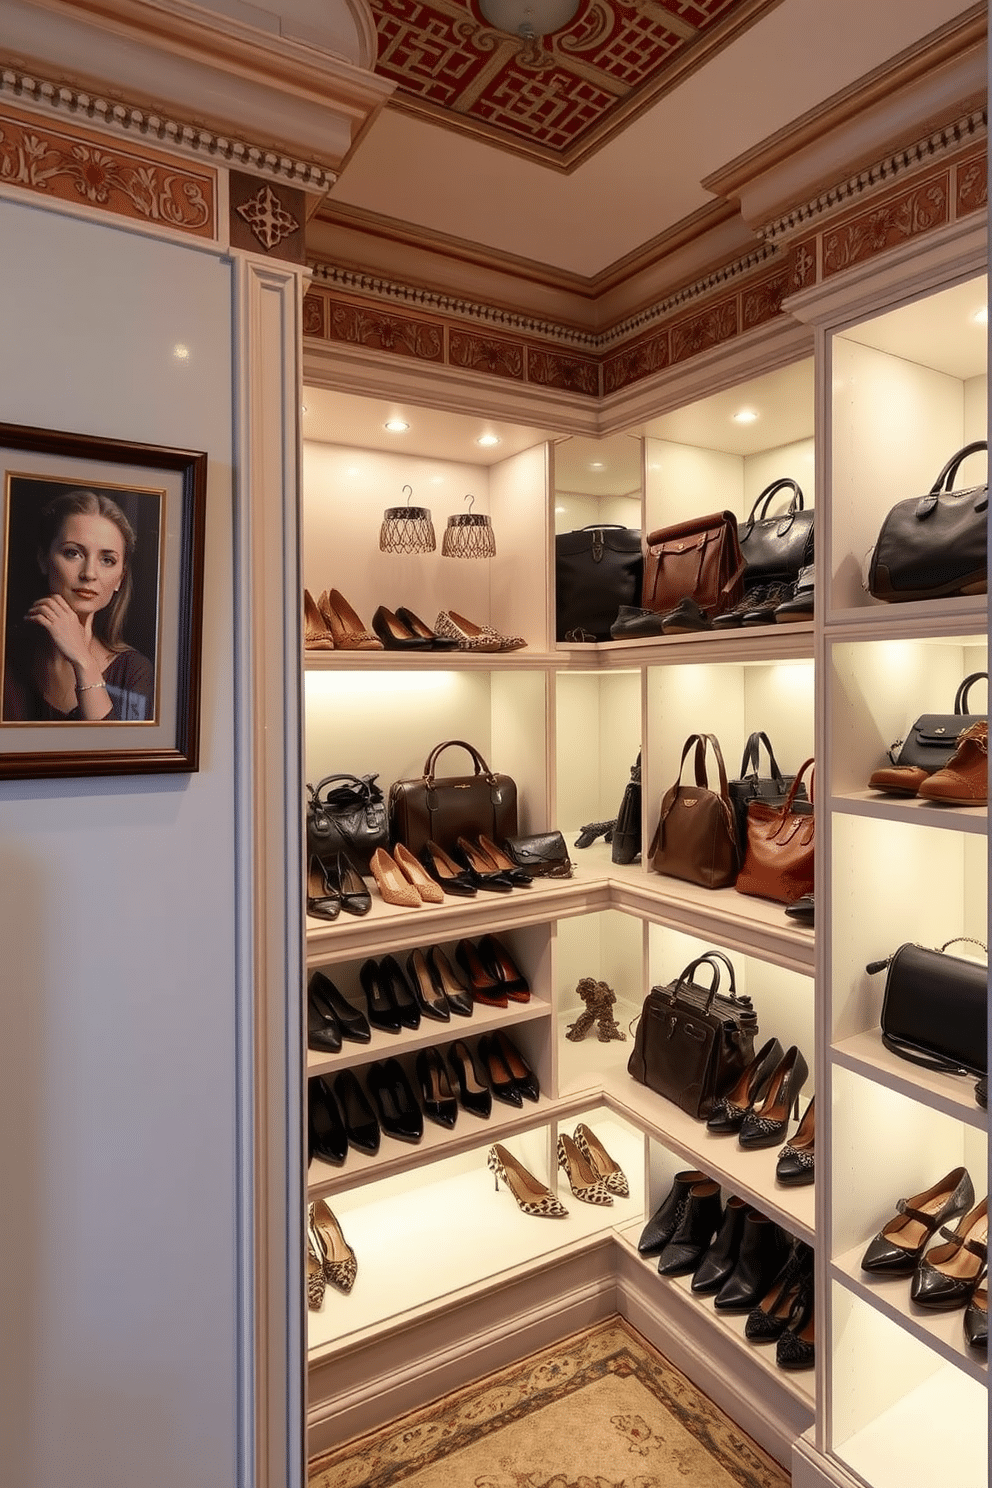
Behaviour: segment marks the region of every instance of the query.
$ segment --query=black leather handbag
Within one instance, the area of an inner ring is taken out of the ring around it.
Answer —
[[[972,715],[967,711],[970,691],[975,682],[988,679],[988,672],[975,672],[966,677],[960,685],[955,697],[953,714],[928,714],[919,716],[909,730],[905,739],[896,741],[889,750],[890,757],[895,765],[924,768],[931,773],[946,766],[955,751],[959,735],[977,722],[985,720],[986,715]]]
[[[772,581],[795,581],[801,568],[814,562],[814,512],[804,508],[803,494],[797,482],[789,477],[775,481],[765,488],[757,498],[745,523],[740,526],[738,535],[745,566],[744,583],[746,588]],[[791,499],[786,512],[770,517],[766,514],[772,499],[782,491],[791,491]]]
[[[434,747],[426,760],[421,778],[394,782],[389,791],[389,811],[392,844],[402,843],[417,856],[428,841],[433,841],[448,853],[454,849],[459,835],[472,839],[484,834],[497,844],[517,834],[517,786],[510,776],[492,771],[477,749],[462,740],[448,740]],[[465,750],[473,761],[474,773],[467,776],[440,776],[435,772],[442,753],[454,746]]]
[[[946,954],[949,945],[966,942],[978,945],[987,953],[987,946],[968,937],[955,937],[936,950],[907,942],[885,960],[870,963],[866,969],[870,975],[887,970],[880,1020],[883,1042],[888,1049],[909,1061],[939,1071],[978,1075],[987,1073],[987,1009],[988,967]]]
[[[740,778],[727,783],[734,812],[742,861],[747,844],[747,813],[751,801],[759,800],[776,807],[783,806],[795,779],[795,775],[784,775],[778,765],[768,737],[763,731],[754,731],[749,737],[745,746],[740,769]],[[760,747],[763,743],[768,756],[770,775],[764,778],[760,774]],[[801,783],[796,793],[796,800],[808,802],[807,788]]]
[[[949,460],[926,495],[898,502],[886,516],[871,556],[867,589],[877,599],[894,602],[987,593],[987,484],[954,491],[952,486],[959,467],[968,456],[988,449],[987,441],[976,441],[963,447]]]
[[[509,837],[503,842],[502,847],[514,864],[536,877],[572,878],[573,869],[564,837],[560,830],[552,829],[547,832]]]
[[[722,952],[711,950],[693,960],[672,984],[652,988],[643,1005],[627,1067],[630,1076],[676,1104],[689,1115],[704,1120],[711,1112],[717,1100],[732,1088],[754,1056],[754,1043],[759,1025],[749,997],[737,995],[733,965]],[[696,984],[692,976],[701,965],[711,970],[712,982],[708,988]],[[728,993],[719,993],[721,963],[730,972]]]
[[[342,850],[362,875],[370,875],[370,859],[377,849],[389,847],[389,840],[385,801],[375,773],[359,777],[344,772],[323,778],[316,787],[307,784],[306,832],[308,856],[316,856],[322,861],[330,861]]]
[[[640,606],[643,571],[641,531],[616,524],[601,524],[558,535],[555,539],[555,574],[556,634],[558,643],[611,640],[610,628],[622,606]]]
[[[642,847],[642,831],[641,808],[642,799],[641,780],[641,755],[639,751],[635,765],[631,768],[630,779],[625,788],[611,836],[611,862],[620,865],[631,864],[640,855]]]

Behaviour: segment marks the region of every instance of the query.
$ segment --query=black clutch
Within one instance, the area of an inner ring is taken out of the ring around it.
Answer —
[[[965,941],[987,947],[967,937],[958,937],[936,950],[910,943],[901,946],[888,959],[868,964],[868,974],[888,970],[880,1018],[883,1043],[893,1052],[910,1061],[942,1072],[980,1074],[987,1073],[987,966],[945,954],[949,945]]]
[[[547,832],[506,838],[501,846],[515,864],[534,876],[568,878],[572,876],[572,867],[564,837],[559,830],[554,829]]]

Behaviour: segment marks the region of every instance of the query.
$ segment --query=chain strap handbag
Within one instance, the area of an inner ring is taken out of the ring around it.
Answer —
[[[757,498],[746,521],[739,530],[740,545],[745,564],[744,584],[746,588],[772,581],[795,582],[801,569],[814,562],[813,511],[805,509],[803,493],[797,482],[790,478],[781,478],[768,485]],[[786,512],[770,517],[766,513],[773,498],[783,491],[791,491],[791,500]]]
[[[389,838],[384,794],[377,784],[377,774],[359,777],[345,772],[323,778],[315,787],[307,783],[306,832],[308,857],[315,856],[323,862],[331,862],[339,852],[344,852],[361,874],[368,877],[371,873],[370,860],[377,849],[388,847]]]
[[[731,1089],[754,1058],[754,1044],[759,1025],[749,997],[737,994],[733,964],[722,952],[710,950],[693,960],[672,984],[652,988],[643,1004],[627,1069],[632,1078],[666,1098],[697,1119],[706,1119],[719,1098]],[[707,967],[713,976],[709,988],[694,983],[693,976],[699,967]],[[721,963],[730,972],[728,993],[719,992]]]
[[[734,818],[724,763],[718,742],[714,734],[693,734],[685,741],[677,780],[663,797],[658,825],[650,849],[651,866],[658,872],[714,889],[733,884],[737,875],[739,858]],[[711,790],[708,785],[705,757],[707,743],[712,748],[718,767],[719,791]],[[686,758],[694,745],[695,786],[682,785],[681,778]]]
[[[954,491],[953,483],[960,465],[971,455],[988,449],[986,441],[972,441],[951,457],[926,495],[898,502],[886,516],[871,555],[867,587],[874,598],[891,602],[987,593],[987,527],[988,495],[987,484]]]
[[[906,942],[886,959],[870,963],[865,970],[871,975],[887,970],[880,1019],[883,1044],[898,1056],[935,1071],[981,1075],[987,1073],[987,966],[946,954],[949,946],[965,942],[977,945],[987,954],[987,945],[970,937],[956,937],[937,949]]]

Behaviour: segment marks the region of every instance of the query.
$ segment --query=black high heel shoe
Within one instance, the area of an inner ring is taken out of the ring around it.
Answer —
[[[394,1057],[384,1062],[377,1062],[371,1065],[368,1074],[368,1086],[381,1129],[392,1137],[410,1142],[419,1142],[423,1135],[423,1115],[402,1067]]]
[[[457,839],[456,848],[458,858],[464,866],[476,888],[501,893],[512,892],[513,884],[509,877],[495,869],[490,860],[472,843],[460,835]]]
[[[420,1026],[420,1010],[417,999],[398,962],[394,956],[388,955],[379,962],[379,976],[385,980],[390,998],[396,1009],[401,1025],[413,1030]]]
[[[430,648],[430,641],[421,636],[416,635],[399,615],[380,605],[373,614],[371,624],[374,633],[382,642],[385,650],[413,650],[424,651]]]
[[[452,1091],[447,1071],[439,1051],[435,1046],[418,1052],[415,1066],[425,1115],[447,1129],[455,1127],[457,1115],[457,1104]]]
[[[533,875],[516,864],[484,834],[480,834],[476,841],[477,850],[488,859],[494,870],[508,878],[515,887],[530,887],[533,883]]]
[[[975,1198],[972,1181],[966,1169],[960,1165],[928,1189],[897,1204],[898,1212],[871,1241],[861,1261],[861,1268],[867,1272],[898,1276],[911,1275],[929,1242],[943,1224],[971,1208]]]
[[[796,1241],[788,1259],[763,1299],[748,1315],[745,1326],[745,1336],[750,1343],[775,1342],[787,1328],[801,1298],[813,1286],[814,1268],[814,1252],[805,1242]]]
[[[331,921],[337,919],[341,909],[341,899],[329,877],[321,860],[315,855],[310,855],[308,866],[306,901],[306,912],[309,916]]]
[[[783,1057],[783,1049],[778,1039],[773,1037],[767,1041],[752,1061],[743,1072],[735,1085],[729,1093],[718,1099],[706,1123],[708,1130],[721,1133],[731,1133],[739,1131],[747,1114],[762,1095],[766,1084],[775,1068]]]
[[[520,1095],[535,1102],[540,1098],[540,1088],[538,1078],[530,1068],[517,1047],[501,1029],[493,1035],[494,1042],[504,1064],[513,1079],[515,1088]]]
[[[964,1331],[967,1343],[973,1348],[987,1350],[988,1342],[987,1280],[983,1278],[982,1284],[975,1289],[965,1311],[964,1320]]]
[[[485,969],[497,983],[501,991],[511,1000],[518,1002],[527,1002],[530,998],[530,984],[523,975],[504,944],[495,935],[487,934],[479,941],[476,950]]]
[[[332,1020],[337,1026],[339,1034],[338,1049],[341,1038],[359,1043],[370,1043],[371,1035],[369,1024],[364,1014],[345,999],[331,980],[320,971],[315,971],[310,977],[308,989],[308,1046],[315,1049],[323,1049],[329,1052],[338,1052],[331,1044],[320,1041],[320,1034],[316,1033],[316,1041],[310,1041],[314,1033],[314,1021],[319,1018],[322,1022]]]
[[[476,1001],[488,1006],[503,1008],[508,1007],[508,996],[498,976],[484,965],[475,945],[467,939],[462,939],[455,946],[455,957],[467,980],[473,997]]]
[[[408,979],[422,1015],[439,1021],[450,1022],[450,1010],[443,989],[439,989],[432,975],[426,958],[423,951],[417,949],[408,956],[406,966]]]
[[[359,975],[361,985],[365,995],[369,1022],[378,1029],[392,1033],[399,1033],[402,1026],[397,1009],[390,995],[389,983],[380,973],[379,965],[374,958],[368,958],[361,966]]]
[[[985,1270],[987,1258],[988,1215],[986,1198],[960,1220],[955,1230],[940,1229],[947,1243],[933,1247],[920,1258],[913,1276],[910,1293],[912,1301],[921,1306],[944,1310],[967,1306]]]
[[[791,1244],[780,1227],[754,1209],[749,1209],[745,1217],[736,1264],[714,1299],[714,1307],[720,1312],[750,1312],[761,1300],[789,1257]]]
[[[791,1046],[773,1072],[763,1099],[745,1115],[738,1136],[739,1146],[754,1149],[773,1145],[785,1138],[791,1111],[798,1118],[799,1096],[809,1072],[805,1058],[796,1046]]]
[[[318,1076],[308,1080],[308,1149],[310,1158],[315,1155],[324,1161],[336,1166],[343,1165],[347,1153],[348,1140],[345,1127],[338,1104],[329,1082],[323,1077]]]
[[[448,1048],[448,1063],[458,1088],[460,1102],[466,1110],[482,1118],[489,1118],[492,1110],[492,1093],[480,1075],[469,1047],[463,1040],[458,1040]]]
[[[438,993],[444,996],[451,1012],[460,1016],[472,1017],[473,1003],[470,991],[460,980],[444,952],[438,946],[432,946],[427,953],[427,965]]]
[[[343,911],[359,916],[369,913],[371,906],[371,894],[359,872],[345,852],[341,851],[336,854],[332,863],[324,865],[326,879],[332,886],[340,902],[340,906]]]
[[[374,1155],[378,1152],[380,1143],[380,1129],[368,1100],[353,1071],[345,1070],[334,1081],[334,1092],[341,1114],[348,1143],[366,1155]]]
[[[397,607],[396,618],[406,625],[411,633],[427,642],[429,649],[437,651],[458,650],[458,640],[452,637],[441,636],[431,629],[413,612],[406,607]]]
[[[470,897],[477,893],[477,887],[467,869],[457,863],[437,844],[429,840],[421,850],[420,858],[430,876],[440,885],[444,892],[454,896]]]
[[[815,1096],[809,1102],[796,1132],[783,1148],[778,1157],[776,1167],[776,1180],[783,1185],[798,1186],[814,1183],[815,1178]]]
[[[477,1052],[492,1093],[498,1099],[517,1108],[522,1107],[522,1098],[512,1074],[506,1064],[494,1039],[487,1034],[479,1042]]]

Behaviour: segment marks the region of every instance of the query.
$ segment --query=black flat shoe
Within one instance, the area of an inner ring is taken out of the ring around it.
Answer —
[[[422,849],[420,855],[421,861],[429,874],[441,887],[445,893],[455,896],[470,897],[477,893],[477,887],[467,869],[453,860],[440,846],[432,841],[428,841]]]
[[[446,1022],[450,1021],[450,1011],[445,993],[438,986],[432,975],[424,952],[418,949],[408,956],[406,965],[408,982],[412,989],[421,1015],[434,1020]]]
[[[691,1190],[694,1185],[705,1181],[706,1175],[697,1170],[687,1170],[676,1174],[670,1191],[646,1224],[638,1241],[638,1253],[643,1256],[653,1256],[661,1253],[673,1235],[680,1221]]]
[[[371,1033],[368,1021],[363,1013],[344,998],[330,978],[316,970],[310,977],[308,992],[308,1010],[313,1009],[322,1017],[329,1015],[335,1019],[341,1036],[346,1040],[366,1044],[370,1042]],[[310,1044],[310,1047],[325,1047],[321,1045]]]
[[[366,1155],[374,1155],[378,1152],[380,1143],[380,1130],[372,1109],[353,1071],[345,1070],[334,1081],[334,1091],[341,1113],[348,1143]]]
[[[738,1143],[744,1149],[754,1149],[774,1145],[785,1139],[791,1111],[798,1118],[799,1094],[809,1074],[805,1058],[796,1046],[791,1046],[773,1072],[762,1101],[745,1115],[738,1136]]]
[[[712,620],[691,596],[686,596],[674,609],[663,616],[661,622],[663,635],[688,633],[712,629]]]
[[[487,934],[481,938],[476,947],[480,959],[485,969],[508,999],[519,1002],[530,1001],[530,984],[517,965],[505,945],[495,935]]]
[[[694,1293],[703,1295],[717,1292],[731,1275],[737,1263],[745,1217],[748,1212],[748,1205],[738,1197],[731,1197],[727,1203],[719,1230],[700,1260],[693,1274],[691,1288]]]
[[[374,958],[368,958],[362,965],[359,972],[361,986],[365,994],[369,1021],[371,1025],[381,1030],[396,1034],[400,1032],[402,1026],[397,1008],[390,994],[390,984],[387,978],[382,975],[378,964]]]
[[[966,1169],[962,1166],[953,1170],[927,1190],[897,1203],[897,1213],[870,1242],[861,1261],[861,1268],[868,1272],[899,1276],[911,1274],[925,1249],[942,1224],[971,1208],[975,1197],[972,1181]]]
[[[813,926],[815,922],[815,906],[813,893],[807,893],[785,907],[785,915],[799,924],[806,926]]]
[[[480,1074],[468,1045],[462,1040],[458,1040],[448,1048],[448,1063],[457,1085],[461,1105],[468,1111],[482,1118],[489,1118],[492,1110],[492,1093]]]
[[[424,1112],[431,1120],[448,1129],[455,1127],[457,1115],[457,1105],[443,1060],[439,1051],[435,1046],[419,1052],[416,1061],[416,1071]]]
[[[718,1099],[706,1123],[708,1130],[720,1133],[734,1133],[739,1131],[747,1114],[753,1107],[756,1101],[762,1098],[771,1075],[782,1058],[784,1052],[778,1039],[773,1037],[767,1041],[741,1075],[734,1087],[724,1096]]]
[[[518,1108],[522,1106],[521,1095],[494,1039],[486,1034],[479,1042],[477,1051],[478,1057],[493,1095],[505,1103]]]
[[[964,1332],[967,1343],[973,1348],[987,1350],[988,1343],[987,1285],[985,1281],[974,1291],[964,1313]]]
[[[722,1312],[749,1312],[759,1304],[789,1257],[791,1244],[779,1226],[757,1211],[749,1209],[745,1217],[737,1263],[713,1300],[715,1308]]]
[[[427,965],[438,993],[444,995],[451,1013],[466,1017],[472,1016],[474,1006],[471,993],[458,976],[444,952],[438,946],[432,946],[427,953]]]
[[[661,614],[647,609],[633,606],[620,606],[617,615],[610,628],[611,637],[617,640],[653,638],[663,635]]]
[[[500,1030],[493,1035],[494,1042],[499,1053],[514,1082],[514,1086],[519,1095],[536,1102],[541,1094],[538,1078],[527,1064],[519,1050],[506,1033]]]
[[[722,1215],[719,1184],[706,1179],[691,1187],[680,1222],[659,1257],[658,1274],[676,1276],[694,1272],[721,1223]]]
[[[336,1166],[343,1165],[347,1153],[348,1139],[340,1110],[329,1082],[323,1077],[318,1076],[308,1081],[308,1154]]]
[[[394,1057],[384,1062],[377,1062],[371,1065],[368,1074],[368,1088],[382,1131],[398,1139],[410,1142],[419,1142],[423,1135],[423,1115],[402,1067]]]
[[[912,1301],[921,1306],[933,1309],[948,1310],[967,1306],[983,1274],[987,1259],[987,1198],[961,1219],[953,1232],[944,1226],[939,1233],[946,1238],[946,1243],[934,1247],[921,1257],[913,1276],[910,1293]]]
[[[509,877],[500,871],[494,870],[488,858],[464,837],[458,837],[455,852],[456,860],[462,864],[469,875],[471,883],[478,889],[492,892],[505,893],[511,892],[514,886]]]
[[[322,862],[316,855],[311,855],[308,864],[306,899],[306,914],[329,921],[337,919],[341,909],[341,899],[333,884],[329,879]]]
[[[341,907],[344,912],[359,916],[367,915],[371,908],[371,894],[361,875],[346,853],[338,852],[332,868],[328,868],[328,876],[335,885],[340,898]]]

